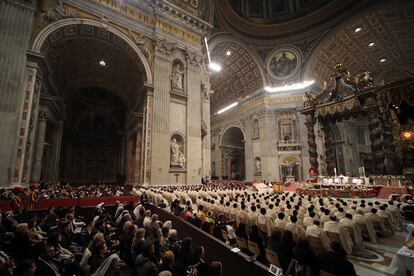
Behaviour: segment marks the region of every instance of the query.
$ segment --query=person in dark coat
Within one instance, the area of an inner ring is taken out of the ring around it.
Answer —
[[[276,252],[281,249],[281,237],[282,233],[278,230],[280,229],[273,229],[271,236],[268,240],[267,247],[269,249],[275,252]]]
[[[41,246],[41,250],[40,248],[41,253],[36,264],[37,269],[34,275],[37,276],[59,276],[61,275],[56,265],[53,261],[53,258],[56,252],[54,247],[52,244],[48,243]]]
[[[300,238],[297,243],[297,244],[293,249],[292,253],[292,257],[297,260],[300,264],[308,266],[312,271],[313,276],[314,275],[318,275],[319,271],[317,264],[317,259],[315,255],[311,249],[308,240],[304,238]]]
[[[293,249],[296,245],[296,244],[293,238],[292,232],[285,229],[282,233],[281,243],[280,244],[280,248],[275,250],[277,253],[282,266],[283,271],[286,272],[287,269],[291,261],[292,257],[292,253]]]
[[[357,275],[354,268],[353,264],[346,259],[346,253],[340,243],[336,241],[332,241],[330,244],[332,251],[326,252],[321,252],[317,259],[318,265],[320,270],[323,270],[329,273],[331,273],[337,276],[355,276]]]

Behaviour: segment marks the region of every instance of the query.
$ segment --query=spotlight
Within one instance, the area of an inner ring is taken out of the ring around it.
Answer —
[[[213,62],[209,63],[209,68],[214,71],[216,72],[220,72],[222,68],[221,65],[220,65],[216,63]]]
[[[382,63],[386,61],[387,60],[384,58],[379,61]]]
[[[354,29],[355,34],[356,33],[361,31],[363,29],[360,27],[356,27],[358,28]]]
[[[238,102],[235,102],[231,104],[218,111],[217,114],[220,114],[228,110],[233,108],[238,105]]]
[[[104,60],[100,60],[99,63],[99,65],[105,67],[106,66],[106,62]]]
[[[370,44],[367,46],[372,47],[376,44],[374,42],[370,42],[372,43],[368,43]]]
[[[296,83],[289,85],[282,86],[276,87],[271,87],[267,86],[263,89],[266,89],[264,90],[271,93],[278,92],[290,91],[302,89],[310,86],[316,81],[312,80],[310,81],[305,81],[302,83]]]
[[[227,50],[226,53],[227,56],[230,56],[231,55],[231,51],[229,50]]]

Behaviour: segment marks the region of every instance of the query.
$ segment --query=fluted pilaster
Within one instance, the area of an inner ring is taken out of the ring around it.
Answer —
[[[7,185],[11,183],[12,173],[11,169],[14,165],[13,158],[16,153],[19,129],[19,119],[20,113],[23,103],[25,84],[26,51],[28,47],[31,31],[34,9],[34,4],[30,1],[14,1],[2,0],[0,3],[0,98],[0,116],[1,120],[0,129],[0,160],[0,185]]]

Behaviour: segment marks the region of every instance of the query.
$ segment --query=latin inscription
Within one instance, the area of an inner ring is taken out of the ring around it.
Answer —
[[[186,40],[187,41],[197,44],[201,44],[201,38],[198,36],[184,30],[180,28],[165,21],[155,18],[149,16],[141,12],[135,8],[128,5],[123,5],[114,0],[95,0],[96,2],[123,14],[145,24],[162,29],[163,30],[173,34]]]

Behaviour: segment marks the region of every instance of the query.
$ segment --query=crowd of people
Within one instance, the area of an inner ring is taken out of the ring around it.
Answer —
[[[172,212],[185,220],[197,225],[217,238],[235,245],[238,238],[255,242],[261,250],[258,259],[266,262],[266,248],[276,253],[284,272],[291,270],[293,258],[298,265],[307,267],[316,274],[321,269],[336,275],[356,275],[352,263],[347,260],[355,248],[364,248],[364,239],[374,244],[378,242],[381,237],[392,235],[400,228],[402,221],[400,208],[413,207],[412,201],[404,202],[393,201],[385,202],[380,202],[374,199],[345,199],[315,196],[306,196],[293,193],[289,193],[251,192],[241,187],[216,184],[211,186],[162,187],[146,189],[135,189],[135,193],[153,203],[163,207],[170,206]],[[227,236],[223,236],[223,229]]]
[[[178,241],[178,231],[173,228],[170,221],[162,222],[146,206],[150,203],[166,210],[199,227],[204,231],[231,245],[240,247],[248,253],[248,249],[242,248],[240,241],[256,243],[260,251],[255,255],[260,262],[269,263],[268,250],[278,256],[279,265],[285,273],[306,269],[308,275],[319,275],[320,269],[336,275],[356,275],[353,265],[348,259],[356,248],[364,248],[368,241],[375,244],[384,236],[392,235],[399,230],[402,223],[401,210],[414,209],[412,200],[380,202],[374,199],[345,199],[286,193],[252,192],[241,182],[227,181],[203,185],[144,187],[136,187],[129,191],[120,186],[108,185],[75,186],[66,185],[30,187],[20,191],[4,190],[1,195],[12,200],[22,196],[40,198],[74,198],[82,196],[94,197],[132,194],[140,198],[139,204],[122,204],[118,202],[114,213],[107,212],[104,204],[97,205],[94,217],[89,219],[82,217],[82,208],[52,208],[43,216],[24,208],[0,214],[0,275],[120,275],[168,275],[187,276],[220,275],[222,270],[220,262],[205,263],[204,258],[204,247],[193,247],[191,237]]]
[[[24,210],[16,210],[0,214],[0,275],[44,276],[73,275],[91,275],[95,276],[124,275],[151,276],[187,276],[191,275],[206,276],[219,276],[222,272],[221,262],[214,262],[207,264],[204,260],[204,248],[200,246],[193,246],[191,236],[179,241],[177,232],[170,221],[161,222],[156,214],[147,209],[141,204],[122,204],[117,202],[115,213],[108,212],[104,204],[100,204],[96,207],[94,216],[89,220],[81,216],[83,208],[50,208],[45,216],[39,216],[35,213]]]
[[[39,200],[52,199],[71,199],[108,197],[119,196],[127,196],[132,195],[131,189],[128,189],[121,185],[109,184],[93,184],[87,185],[55,184],[51,185],[43,183],[37,185],[32,183],[27,187],[22,187],[18,186],[13,188],[0,189],[0,200],[6,201],[10,201],[13,209],[21,209],[32,210]]]

